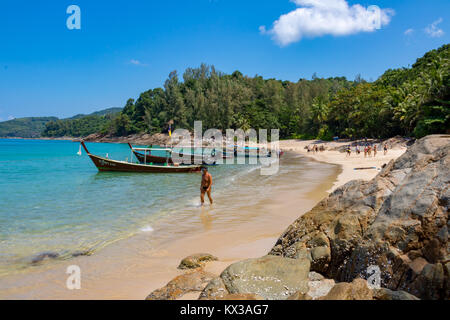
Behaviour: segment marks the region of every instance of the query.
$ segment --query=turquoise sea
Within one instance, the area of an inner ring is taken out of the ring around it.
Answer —
[[[84,151],[81,156],[77,155],[79,144],[72,141],[0,139],[0,276],[25,269],[33,265],[41,254],[57,255],[58,259],[68,259],[79,254],[90,254],[118,240],[126,238],[140,232],[151,232],[153,223],[163,216],[167,216],[188,207],[199,206],[199,185],[201,176],[197,173],[185,174],[143,174],[98,172]],[[228,165],[209,167],[215,179],[214,187],[217,190],[227,190],[236,176],[256,169],[255,165]],[[124,160],[131,157],[129,146],[122,144],[86,143],[91,153],[104,156],[108,154],[111,159]]]

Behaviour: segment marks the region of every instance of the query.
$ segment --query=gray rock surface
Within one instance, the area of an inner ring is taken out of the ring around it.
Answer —
[[[281,300],[286,299],[296,292],[307,293],[309,289],[308,287],[310,263],[309,259],[293,259],[274,256],[265,256],[260,258],[244,260],[233,264],[226,268],[219,277],[210,282],[206,287],[200,296],[201,299],[217,299],[225,297],[229,294],[255,294],[265,299],[274,300]]]
[[[292,224],[279,239],[269,254],[293,258],[311,258],[311,269],[339,282],[350,282],[357,278],[369,279],[373,275],[368,268],[375,266],[380,269],[381,286],[393,290],[402,290],[422,299],[450,299],[449,274],[450,266],[448,238],[449,223],[448,218],[450,199],[450,135],[433,135],[419,140],[408,148],[407,152],[396,160],[391,162],[371,181],[352,181],[336,190],[309,212]]]

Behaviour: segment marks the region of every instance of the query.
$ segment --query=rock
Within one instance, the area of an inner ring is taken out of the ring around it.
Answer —
[[[326,278],[322,275],[316,272],[312,271],[308,273],[308,279],[311,281],[320,281],[325,279]]]
[[[255,294],[228,294],[216,300],[264,300],[262,297]]]
[[[55,259],[59,257],[60,255],[59,253],[55,252],[45,252],[38,254],[32,258],[31,263],[32,264],[37,264],[45,260],[46,259]]]
[[[71,257],[87,256],[91,256],[94,252],[91,250],[85,250],[83,251],[76,251],[71,254],[73,256]]]
[[[421,300],[416,297],[404,291],[393,291],[385,288],[382,288],[378,289],[374,289],[373,292],[373,296],[375,300]]]
[[[147,296],[146,300],[174,300],[181,297],[187,293],[196,291],[199,292],[203,290],[208,282],[209,282],[215,277],[213,274],[206,272],[201,268],[189,271],[173,279],[165,286],[152,292],[149,296]]]
[[[356,279],[351,283],[338,283],[330,290],[328,294],[319,300],[372,300],[373,296],[372,291],[368,286],[366,281],[362,279]]]
[[[204,265],[204,263],[211,261],[216,261],[219,259],[213,255],[200,253],[198,254],[194,254],[187,257],[183,259],[178,267],[178,269],[192,269],[200,267]]]
[[[306,294],[301,292],[297,292],[295,293],[289,297],[288,298],[287,300],[313,300],[311,296],[309,296],[306,292]]]
[[[308,295],[311,299],[315,300],[327,295],[330,291],[335,285],[335,281],[331,279],[322,279],[324,280],[316,281],[310,281],[308,284],[309,288]]]
[[[293,259],[274,256],[265,256],[260,258],[244,260],[233,264],[226,268],[221,274],[219,279],[215,279],[207,285],[199,298],[215,298],[229,294],[255,294],[260,296],[265,299],[276,300],[281,300],[286,299],[293,294],[299,291],[303,293],[308,292],[308,278],[310,263],[309,259]]]
[[[448,281],[448,274],[445,274],[444,269],[442,264],[439,263],[435,264],[427,264],[423,269],[419,275],[415,277],[414,282],[405,287],[405,291],[406,291],[425,300],[436,300],[440,298],[446,294],[447,296],[450,294],[446,288],[446,281]]]
[[[309,212],[294,222],[281,236],[269,254],[302,260],[306,257],[311,260],[311,269],[339,282],[350,282],[357,278],[379,277],[382,287],[392,290],[402,290],[422,299],[450,299],[448,263],[449,259],[448,230],[450,224],[448,217],[450,202],[450,135],[434,135],[417,140],[401,157],[388,163],[372,181],[352,181],[337,189]],[[374,268],[379,268],[379,273],[374,274]]]
[[[228,295],[229,295],[229,293],[225,286],[225,285],[220,277],[216,277],[210,281],[201,293],[199,297],[200,300],[216,300],[221,299]]]
[[[326,246],[320,246],[318,247],[314,247],[311,249],[312,267],[314,270],[321,271],[326,270],[331,259],[331,252],[330,247]]]

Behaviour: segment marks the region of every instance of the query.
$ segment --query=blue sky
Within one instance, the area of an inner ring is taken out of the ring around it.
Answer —
[[[176,69],[181,76],[185,68],[198,66],[203,62],[215,65],[218,70],[228,73],[238,70],[250,76],[257,74],[265,77],[296,81],[300,78],[310,78],[315,71],[321,77],[344,76],[352,80],[359,72],[364,78],[376,80],[386,69],[410,65],[427,51],[450,42],[450,0],[351,1],[339,0],[208,0],[161,1],[145,0],[111,1],[98,0],[40,1],[2,0],[0,8],[0,121],[15,117],[52,115],[64,118],[79,113],[88,113],[108,107],[122,107],[128,98],[137,98],[144,90],[162,86],[169,73]],[[380,6],[383,17],[380,30],[365,30],[358,19],[347,20],[369,5]],[[81,10],[81,30],[69,30],[66,26],[67,6],[77,4]],[[314,18],[324,10],[334,17],[323,23]]]

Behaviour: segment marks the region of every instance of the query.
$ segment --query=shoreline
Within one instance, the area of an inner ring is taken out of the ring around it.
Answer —
[[[90,257],[80,257],[63,263],[55,269],[44,270],[37,273],[37,277],[47,276],[60,283],[57,287],[34,288],[31,292],[16,291],[11,298],[38,299],[42,298],[51,299],[143,299],[151,292],[163,286],[173,278],[184,273],[176,268],[181,259],[191,254],[205,252],[215,255],[220,259],[207,264],[204,270],[219,275],[228,265],[241,260],[266,255],[279,237],[290,224],[311,209],[332,191],[350,180],[359,179],[369,180],[378,174],[379,170],[355,171],[353,167],[367,161],[375,165],[380,166],[401,155],[406,149],[401,148],[389,151],[388,155],[373,159],[366,159],[362,156],[346,158],[345,154],[335,151],[328,151],[314,155],[306,152],[303,148],[312,141],[280,140],[280,149],[306,158],[310,161],[335,165],[336,169],[332,178],[317,182],[319,186],[300,196],[294,189],[290,192],[280,192],[272,197],[267,196],[260,209],[274,214],[270,219],[262,221],[251,221],[238,224],[236,229],[228,227],[215,229],[208,212],[200,218],[204,231],[199,234],[189,235],[159,246],[157,250],[144,249],[140,254],[143,260],[149,259],[153,263],[136,263],[127,266],[127,261],[132,261],[121,256],[118,264],[117,249],[126,251],[130,248],[142,246],[148,239],[146,233],[113,245]],[[100,282],[95,274],[85,276],[91,284],[84,285],[84,290],[69,291],[64,286],[66,277],[64,265],[79,264],[94,270],[105,263],[116,264],[107,267]],[[30,285],[26,282],[34,281],[33,274],[28,275],[12,277],[6,286],[14,289],[15,281],[21,282],[22,288]],[[197,299],[199,292],[180,297],[182,299]],[[119,270],[126,279],[126,286],[122,279],[114,274]],[[0,292],[0,297],[7,299],[11,297]],[[48,274],[60,270],[58,276]],[[104,281],[110,283],[105,286]],[[277,222],[273,223],[274,216]]]
[[[175,225],[170,217],[154,228],[154,232],[142,233],[115,243],[90,256],[84,256],[42,265],[29,273],[9,276],[0,280],[0,299],[144,299],[150,292],[163,286],[174,277],[183,273],[177,267],[182,258],[192,253],[209,252],[220,259],[207,265],[207,271],[218,274],[229,264],[250,257],[257,257],[267,254],[285,228],[302,214],[309,210],[327,194],[326,190],[333,184],[338,172],[337,167],[329,165],[321,166],[308,159],[293,153],[291,159],[300,163],[301,169],[307,173],[306,180],[298,181],[298,187],[294,188],[289,184],[266,194],[254,205],[243,202],[237,211],[233,209],[233,213],[226,211],[225,203],[218,201],[215,208],[208,205],[198,211],[193,217],[195,224],[188,223],[190,229],[178,224]],[[66,271],[67,265],[79,265],[83,273],[82,290],[66,290],[65,285],[67,277]],[[159,243],[150,241],[159,231],[165,233]]]
[[[305,147],[314,143],[318,143],[318,140],[284,140],[279,143],[281,149],[297,153],[319,162],[337,165],[342,169],[332,187],[326,192],[331,193],[348,182],[354,180],[363,180],[368,181],[374,178],[381,170],[383,166],[403,155],[406,151],[408,147],[399,146],[389,150],[385,156],[382,151],[378,153],[376,157],[371,157],[365,158],[363,154],[357,155],[353,152],[348,158],[345,153],[333,150],[327,150],[323,152],[314,153],[306,151]],[[320,144],[337,148],[350,144],[347,142],[322,142]],[[356,170],[355,169],[365,167],[373,167],[376,169]]]

